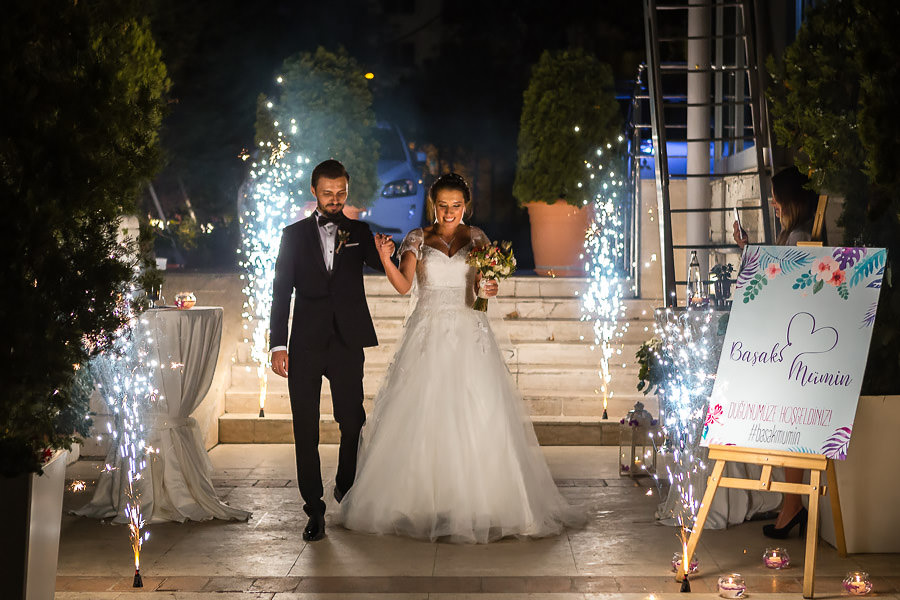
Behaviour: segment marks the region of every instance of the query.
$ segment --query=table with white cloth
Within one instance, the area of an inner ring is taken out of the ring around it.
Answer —
[[[223,325],[223,309],[219,307],[194,307],[185,310],[162,308],[148,310],[142,316],[134,337],[145,340],[150,353],[145,361],[152,365],[152,378],[160,393],[143,417],[147,445],[154,450],[147,453],[146,467],[137,483],[142,516],[148,522],[220,519],[229,520],[247,520],[252,513],[229,506],[218,499],[211,479],[212,467],[203,443],[203,436],[196,421],[190,415],[202,401],[211,385],[218,357]],[[117,522],[128,522],[125,512],[128,467],[117,442],[112,442],[105,462],[113,467],[101,473],[93,499],[75,514],[97,518],[113,518]],[[121,420],[117,418],[117,428],[121,428]]]
[[[765,491],[719,488],[715,494],[704,528],[709,529],[722,529],[779,509],[782,499],[782,494]],[[698,340],[702,337],[709,351],[705,361],[695,357],[694,369],[698,367],[708,373],[715,373],[718,365],[730,310],[726,309],[711,309],[708,327],[703,327],[706,321],[691,318],[692,311],[681,309],[661,309],[657,314],[658,323],[664,327],[666,319],[675,324],[677,329],[691,328],[691,339]],[[715,463],[708,461],[708,448],[699,446],[705,419],[701,417],[693,425],[695,429],[689,437],[692,441],[692,454],[705,466],[670,464],[670,470],[678,472],[689,481],[693,491],[692,496],[699,502],[706,490],[708,478]],[[665,500],[658,506],[657,517],[663,524],[680,525],[683,517],[684,504],[676,487],[672,485]],[[723,476],[758,480],[762,466],[728,462]],[[664,422],[664,413],[674,408],[667,406],[665,392],[660,397],[660,421]],[[773,472],[773,479],[783,481],[783,469],[777,467]],[[700,400],[704,403],[699,414],[705,416],[708,408],[708,394]],[[671,458],[664,453],[663,460]],[[711,393],[712,383],[706,392]]]

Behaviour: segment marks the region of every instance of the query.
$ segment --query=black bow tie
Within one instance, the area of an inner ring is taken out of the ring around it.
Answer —
[[[317,222],[319,227],[322,227],[330,223],[334,224],[338,224],[341,220],[341,214],[333,215],[329,215],[317,214]]]

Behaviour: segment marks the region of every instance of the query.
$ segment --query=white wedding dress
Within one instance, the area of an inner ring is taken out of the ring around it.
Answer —
[[[474,270],[465,263],[471,245],[488,241],[482,231],[472,227],[472,241],[451,257],[423,243],[422,229],[411,231],[401,246],[400,255],[409,250],[417,255],[416,277],[419,296],[363,431],[355,483],[342,501],[340,519],[346,528],[368,533],[395,534],[430,540],[441,538],[456,542],[484,543],[507,536],[543,537],[559,534],[564,527],[584,524],[584,511],[568,504],[558,491],[536,439],[533,427],[484,313],[473,310]]]

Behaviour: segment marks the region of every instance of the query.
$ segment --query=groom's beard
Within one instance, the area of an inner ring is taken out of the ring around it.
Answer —
[[[343,211],[342,210],[344,206],[343,204],[339,205],[324,205],[320,203],[317,206],[320,212],[324,214],[331,215],[336,215]]]

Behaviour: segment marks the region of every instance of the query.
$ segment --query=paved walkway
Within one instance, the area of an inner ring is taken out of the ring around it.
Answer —
[[[669,567],[672,554],[681,548],[674,529],[656,523],[653,516],[659,493],[646,480],[637,482],[617,477],[617,447],[547,447],[543,449],[562,493],[573,502],[585,504],[592,515],[588,527],[543,540],[506,540],[483,546],[430,543],[389,536],[368,536],[329,526],[327,539],[309,545],[300,538],[305,519],[296,487],[292,446],[286,445],[220,445],[210,452],[220,496],[231,505],[254,511],[249,523],[221,522],[153,524],[142,555],[143,590],[132,589],[132,562],[127,528],[64,514],[56,595],[60,600],[154,599],[209,600],[389,599],[554,600],[615,598],[664,600],[679,591]],[[797,536],[783,542],[796,566],[778,573],[765,569],[760,557],[767,544],[757,521],[722,531],[705,531],[698,553],[700,572],[692,582],[694,596],[713,599],[717,576],[734,571],[744,574],[752,596],[801,598],[803,543]],[[817,559],[816,597],[841,596],[841,580],[848,570],[866,570],[872,575],[879,597],[900,598],[900,555],[860,555],[842,559],[823,541]],[[81,460],[69,467],[68,479],[93,480],[100,464]],[[94,487],[66,494],[66,509],[73,509],[88,501]],[[337,446],[322,446],[325,477],[333,477]]]

